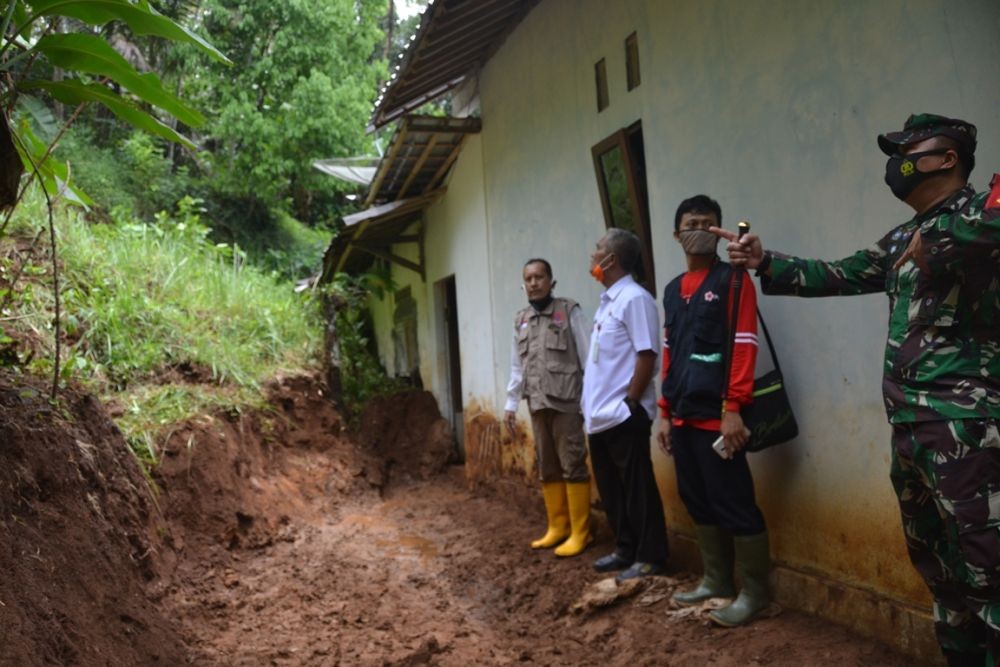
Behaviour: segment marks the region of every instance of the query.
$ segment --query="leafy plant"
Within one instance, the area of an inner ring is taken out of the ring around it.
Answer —
[[[373,330],[368,303],[374,284],[385,287],[381,276],[366,274],[355,276],[339,273],[321,288],[327,311],[328,323],[326,347],[328,369],[335,392],[339,394],[350,418],[356,419],[367,401],[376,396],[393,393],[406,387],[402,381],[388,377],[377,356],[372,335]]]
[[[8,0],[0,24],[0,209],[10,209],[0,225],[1,238],[13,211],[33,179],[39,179],[47,201],[55,303],[55,342],[52,397],[56,396],[60,359],[60,295],[55,233],[51,198],[61,197],[87,206],[92,200],[72,184],[69,166],[50,158],[57,141],[86,105],[94,102],[108,109],[121,120],[140,129],[193,148],[194,144],[146,108],[157,108],[163,113],[193,126],[203,123],[203,117],[164,87],[155,73],[141,73],[110,45],[104,35],[93,32],[96,27],[125,26],[135,35],[152,35],[189,44],[221,62],[230,62],[222,53],[198,35],[156,11],[146,0]],[[43,91],[62,104],[75,106],[75,111],[50,140],[38,136],[29,119],[33,117],[44,132],[54,123],[39,113],[39,105],[28,103],[24,119],[11,127],[8,114],[20,97],[37,95]],[[28,179],[21,184],[22,169],[28,172]]]

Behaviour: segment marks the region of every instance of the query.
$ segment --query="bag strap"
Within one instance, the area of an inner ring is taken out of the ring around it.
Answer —
[[[764,334],[775,369],[778,373],[778,374],[783,376],[777,354],[766,324],[758,306],[757,311],[757,316]]]
[[[731,375],[731,368],[735,342],[736,326],[739,310],[739,300],[745,269],[738,267],[733,267],[730,289],[733,301],[730,317],[726,324],[727,330],[725,373],[725,378],[722,396],[722,406],[724,411]],[[764,334],[775,369],[782,378],[783,376],[773,342],[759,307],[756,307],[756,314]]]

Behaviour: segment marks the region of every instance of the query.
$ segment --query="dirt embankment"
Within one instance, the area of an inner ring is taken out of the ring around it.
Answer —
[[[0,375],[0,665],[113,665],[182,664],[188,654],[175,627],[146,594],[145,586],[157,577],[158,513],[138,466],[125,445],[121,433],[92,396],[71,390],[63,393],[58,405],[49,404],[46,388],[23,377]]]
[[[87,665],[502,665],[506,664],[643,665],[911,665],[912,661],[814,618],[787,612],[731,632],[713,628],[700,617],[671,608],[667,597],[674,586],[689,584],[693,577],[662,578],[633,597],[610,606],[577,612],[581,592],[602,578],[589,568],[592,558],[612,548],[606,535],[581,558],[559,559],[526,546],[543,528],[543,512],[535,484],[509,478],[470,491],[460,467],[446,466],[452,451],[447,427],[429,394],[414,393],[374,402],[362,417],[360,434],[350,435],[314,378],[281,378],[268,385],[273,411],[207,416],[174,426],[164,441],[164,459],[155,476],[158,508],[146,495],[144,482],[114,428],[93,400],[81,395],[66,396],[68,416],[48,409],[41,397],[21,398],[19,390],[0,382],[0,573],[0,665],[72,664]]]

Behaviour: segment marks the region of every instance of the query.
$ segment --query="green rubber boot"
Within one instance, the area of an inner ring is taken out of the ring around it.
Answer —
[[[687,606],[698,604],[708,599],[716,597],[733,597],[736,593],[733,577],[734,556],[733,551],[733,539],[728,533],[717,526],[695,525],[696,535],[702,559],[704,574],[697,587],[690,591],[676,593],[672,599],[679,604]]]
[[[734,537],[736,567],[740,576],[742,587],[736,600],[728,606],[710,613],[711,620],[725,627],[733,627],[746,624],[767,608],[770,602],[768,591],[768,577],[770,569],[769,543],[767,532],[752,536]]]

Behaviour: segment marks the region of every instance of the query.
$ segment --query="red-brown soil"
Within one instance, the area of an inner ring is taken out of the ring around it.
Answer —
[[[26,378],[0,375],[0,665],[182,665],[187,652],[174,625],[145,593],[146,582],[156,577],[156,509],[139,468],[126,446],[120,433],[94,397],[77,391],[65,391],[56,405],[49,404],[46,386]]]
[[[461,467],[446,466],[448,432],[427,394],[414,393],[373,404],[361,419],[361,434],[351,436],[313,378],[284,378],[267,387],[275,410],[199,418],[176,426],[164,441],[164,459],[156,474],[161,514],[146,496],[144,483],[114,429],[95,402],[81,395],[66,399],[72,418],[44,414],[45,400],[4,408],[17,391],[0,382],[0,622],[0,664],[163,665],[463,665],[544,664],[597,665],[911,665],[913,660],[817,619],[789,611],[736,630],[715,629],[700,618],[673,614],[665,595],[673,585],[692,578],[660,579],[654,588],[605,608],[575,614],[572,607],[586,587],[601,578],[589,568],[591,560],[611,548],[606,535],[581,557],[564,560],[526,546],[543,528],[543,510],[534,483],[506,478],[488,488],[468,489]],[[73,441],[82,437],[95,444],[93,465]],[[47,418],[46,437],[26,437],[28,427]],[[85,471],[96,464],[104,478]]]

